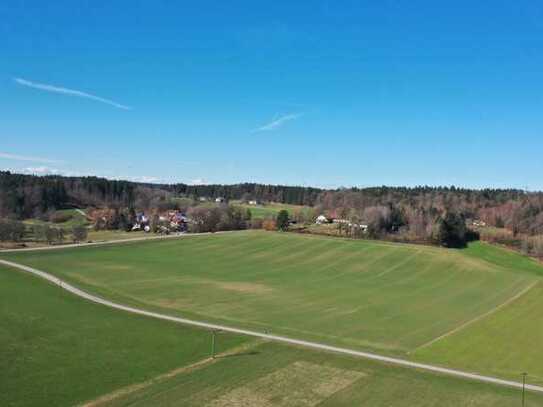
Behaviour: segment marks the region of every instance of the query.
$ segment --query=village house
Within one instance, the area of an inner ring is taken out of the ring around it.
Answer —
[[[350,224],[350,221],[346,219],[333,219],[333,221],[331,222],[338,224]]]
[[[324,224],[329,223],[329,221],[327,217],[321,214],[316,219],[316,224]]]

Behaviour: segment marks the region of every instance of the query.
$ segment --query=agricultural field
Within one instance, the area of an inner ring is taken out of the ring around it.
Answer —
[[[110,401],[104,406],[163,406],[180,405],[197,407],[201,406],[214,407],[239,406],[264,407],[317,406],[426,407],[454,407],[463,406],[482,407],[519,405],[521,396],[519,391],[460,380],[326,353],[320,353],[272,343],[261,343],[243,356],[221,358],[214,364],[208,364],[187,374],[178,375]],[[527,394],[528,405],[541,405],[543,398],[540,394]]]
[[[481,243],[474,244],[465,250],[448,250],[430,247],[258,231],[245,231],[205,236],[194,236],[173,240],[78,248],[35,253],[5,254],[6,258],[50,272],[88,290],[123,303],[182,316],[335,345],[399,356],[516,380],[520,372],[529,370],[531,383],[540,384],[543,376],[543,357],[532,344],[543,342],[543,331],[536,327],[525,335],[530,325],[543,326],[537,312],[543,305],[543,296],[539,295],[543,268],[528,258]],[[523,346],[513,346],[510,342],[518,339]],[[443,352],[443,343],[449,343],[447,352]],[[491,324],[494,329],[485,329],[483,324]],[[519,320],[511,315],[525,315]]]
[[[222,333],[217,334],[217,358],[210,359],[210,332],[133,315],[86,302],[40,279],[9,268],[0,267],[0,406],[69,406],[77,404],[91,406],[168,406],[172,405],[221,407],[230,405],[275,406],[401,406],[441,407],[467,405],[475,407],[517,405],[520,400],[520,391],[457,379],[324,352],[319,352]],[[543,398],[540,394],[528,394],[528,405],[542,405]]]
[[[90,400],[136,382],[143,382],[173,369],[199,361],[209,356],[211,339],[209,332],[120,312],[89,303],[35,277],[0,266],[0,406],[69,406],[86,400]],[[218,353],[239,347],[248,342],[246,338],[223,334],[217,345]]]

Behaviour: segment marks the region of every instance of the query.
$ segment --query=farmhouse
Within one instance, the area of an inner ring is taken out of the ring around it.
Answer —
[[[223,203],[225,202],[225,198],[221,197],[217,197],[215,200],[216,203]]]
[[[333,219],[333,223],[340,224],[340,223],[343,224],[350,224],[350,221],[346,219]]]
[[[322,224],[329,223],[329,221],[327,217],[321,214],[316,219],[316,224]]]
[[[349,226],[352,227],[360,229],[365,233],[366,233],[368,229],[368,225],[366,224],[359,224],[349,223]]]
[[[483,220],[479,220],[475,219],[477,220],[473,220],[472,225],[475,227],[485,227],[488,225]]]

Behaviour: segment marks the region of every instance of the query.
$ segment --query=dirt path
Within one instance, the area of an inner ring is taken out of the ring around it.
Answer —
[[[239,232],[237,231],[218,231],[213,233],[209,232],[203,233],[187,233],[168,235],[164,235],[143,237],[122,239],[87,243],[82,243],[64,244],[52,246],[11,249],[0,249],[0,254],[5,253],[11,253],[54,250],[78,247],[85,247],[107,245],[135,242],[171,239],[189,238],[189,237],[210,235],[215,234],[221,234]]]
[[[332,352],[396,365],[411,368],[487,383],[521,389],[524,385],[519,382],[506,380],[488,376],[426,364],[414,362],[408,360],[391,357],[318,343],[248,330],[227,326],[182,318],[149,311],[116,303],[88,293],[46,272],[23,265],[5,260],[0,260],[0,264],[14,268],[40,277],[84,299],[116,309],[140,315],[211,330],[219,330],[236,334],[245,335],[272,341],[290,344],[316,350]],[[527,384],[525,388],[531,391],[543,393],[543,386],[531,385]]]

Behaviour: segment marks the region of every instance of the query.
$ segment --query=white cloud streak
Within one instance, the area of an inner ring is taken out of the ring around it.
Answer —
[[[114,107],[125,110],[131,110],[132,108],[128,106],[120,104],[111,100],[107,99],[84,92],[67,88],[33,82],[25,79],[19,78],[14,78],[14,81],[20,85],[44,91],[66,95],[70,96],[74,96],[84,98],[107,104]]]
[[[36,175],[48,175],[59,174],[60,172],[59,170],[52,168],[44,166],[39,166],[41,167],[28,167],[24,169],[24,172]]]
[[[202,178],[196,178],[198,179],[194,179],[189,182],[191,186],[192,185],[206,185],[208,184],[207,180],[206,180]]]
[[[134,182],[145,183],[158,183],[162,181],[160,178],[153,176],[144,175],[142,176],[133,176],[121,177],[118,179],[124,179],[129,180]]]
[[[50,164],[51,163],[60,163],[63,161],[38,157],[26,156],[19,155],[2,152],[0,152],[0,158],[12,160],[23,161],[28,161],[33,162]]]
[[[294,120],[302,116],[302,114],[299,113],[295,114],[291,114],[285,115],[275,119],[269,123],[266,124],[254,130],[257,132],[266,131],[270,131],[278,128],[284,125],[286,122]]]

